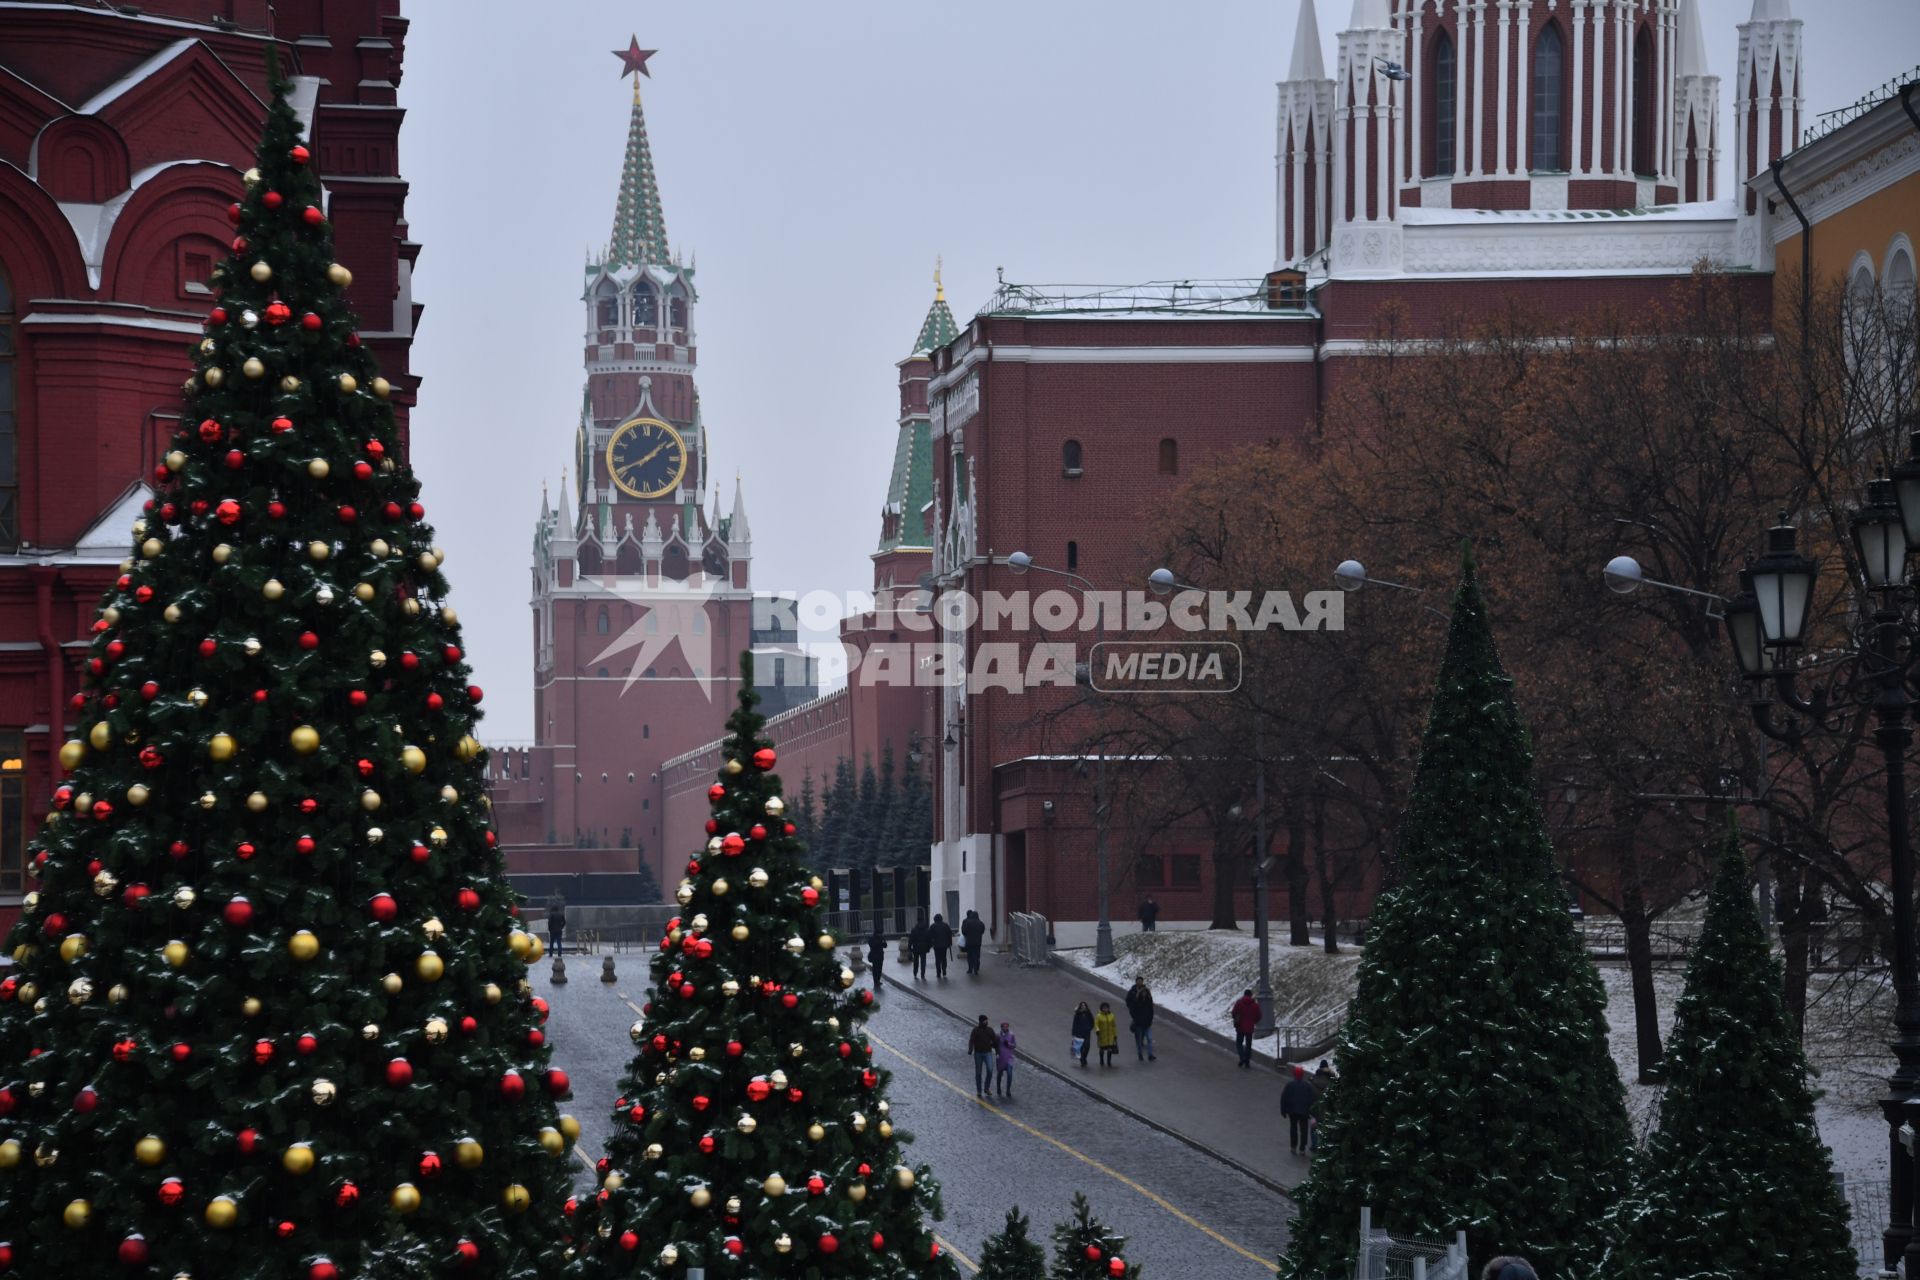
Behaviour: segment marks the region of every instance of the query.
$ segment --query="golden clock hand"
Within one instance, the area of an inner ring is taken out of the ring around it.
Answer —
[[[631,470],[641,468],[668,447],[669,441],[664,441],[645,456],[630,464],[626,470]]]

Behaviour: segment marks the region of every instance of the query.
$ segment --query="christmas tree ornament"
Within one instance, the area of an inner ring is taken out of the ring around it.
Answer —
[[[455,1160],[460,1168],[470,1170],[480,1167],[485,1161],[485,1150],[481,1143],[470,1138],[463,1138],[455,1144]]]
[[[389,1194],[389,1204],[395,1211],[403,1216],[415,1212],[421,1205],[421,1196],[417,1188],[411,1183],[402,1182],[396,1185]]]
[[[68,1203],[63,1212],[63,1221],[69,1229],[79,1230],[88,1226],[92,1217],[92,1205],[87,1199],[75,1199]]]
[[[289,939],[287,945],[288,954],[298,961],[304,962],[313,960],[320,952],[320,944],[316,935],[305,929],[295,932]]]
[[[236,1202],[228,1196],[222,1195],[210,1200],[204,1212],[204,1219],[208,1226],[222,1230],[230,1228],[238,1219],[238,1208]]]
[[[330,1080],[323,1078],[315,1079],[310,1088],[310,1095],[314,1105],[322,1107],[329,1107],[334,1103],[337,1097],[337,1088]]]
[[[428,1019],[424,1027],[424,1034],[428,1043],[437,1045],[443,1043],[448,1039],[449,1031],[449,1025],[444,1018],[435,1016]]]
[[[733,925],[729,935],[736,941],[744,941],[751,936],[751,930],[745,923]]]
[[[285,1151],[282,1158],[282,1165],[290,1174],[303,1175],[311,1171],[315,1164],[315,1156],[309,1143],[296,1143]]]
[[[416,961],[416,974],[427,982],[437,982],[445,973],[445,964],[441,957],[432,950],[422,952]]]
[[[781,1254],[789,1253],[792,1248],[792,1239],[787,1233],[783,1232],[774,1239],[774,1246],[777,1252]]]

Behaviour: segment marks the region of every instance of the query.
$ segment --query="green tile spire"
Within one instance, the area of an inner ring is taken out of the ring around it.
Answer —
[[[915,357],[927,355],[953,341],[958,335],[958,329],[944,295],[944,286],[941,280],[941,267],[937,264],[935,274],[936,296],[924,320],[911,355]]]
[[[923,530],[921,511],[932,499],[931,426],[929,419],[919,418],[902,423],[899,428],[894,461],[889,483],[887,508],[898,515],[890,524],[883,520],[882,533],[877,550],[883,553],[901,548],[923,548],[931,545]]]
[[[634,79],[632,110],[612,234],[604,266],[615,266],[669,262],[663,208],[655,175],[637,75]]]

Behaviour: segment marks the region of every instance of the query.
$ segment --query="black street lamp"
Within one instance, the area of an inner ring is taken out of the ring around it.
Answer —
[[[1756,725],[1772,739],[1796,745],[1811,731],[1827,731],[1832,713],[1849,707],[1870,709],[1875,717],[1874,741],[1883,755],[1894,940],[1895,1035],[1890,1043],[1897,1063],[1881,1106],[1890,1130],[1889,1223],[1883,1235],[1886,1271],[1920,1277],[1920,1235],[1916,1235],[1916,1164],[1920,1151],[1920,966],[1916,962],[1915,886],[1904,759],[1912,740],[1912,682],[1920,654],[1907,561],[1917,545],[1908,535],[1906,496],[1914,498],[1913,514],[1920,517],[1920,466],[1906,464],[1894,478],[1871,481],[1866,502],[1853,513],[1848,526],[1860,558],[1863,587],[1879,597],[1864,633],[1855,637],[1827,678],[1809,694],[1800,693],[1794,652],[1805,644],[1818,565],[1797,551],[1795,527],[1783,521],[1768,532],[1767,552],[1742,575],[1743,593],[1726,606],[1725,619],[1740,672],[1762,690],[1751,702]],[[1788,709],[1790,721],[1775,718],[1779,707]]]

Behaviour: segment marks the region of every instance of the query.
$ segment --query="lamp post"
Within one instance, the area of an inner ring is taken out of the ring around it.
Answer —
[[[1115,962],[1110,906],[1107,834],[1109,804],[1106,787],[1106,744],[1102,737],[1096,761],[1094,808],[1095,822],[1095,853],[1097,872],[1097,920],[1094,965],[1102,968]],[[1070,580],[1080,588],[1082,595],[1098,590],[1089,580],[1079,574],[1039,564],[1025,551],[1015,551],[1006,557],[1007,567],[1017,576],[1036,570]],[[1096,650],[1104,637],[1105,610],[1096,610]],[[1090,654],[1088,687],[1092,687]]]
[[[1254,1033],[1259,1038],[1274,1033],[1274,998],[1270,977],[1270,916],[1266,874],[1272,860],[1267,846],[1263,723],[1256,707],[1253,724],[1255,772],[1254,779],[1254,854],[1252,862],[1256,933],[1259,971],[1256,998],[1259,1009],[1259,1020]],[[1162,567],[1149,574],[1148,585],[1156,594],[1165,595],[1177,590],[1200,590],[1192,584],[1181,581],[1170,569]],[[1240,816],[1239,805],[1232,808],[1233,816]]]
[[[1742,593],[1724,604],[1724,619],[1740,672],[1760,690],[1750,703],[1756,726],[1768,737],[1791,745],[1831,728],[1833,714],[1851,709],[1869,709],[1875,717],[1874,740],[1883,757],[1894,940],[1895,1034],[1889,1045],[1897,1061],[1881,1106],[1889,1128],[1889,1222],[1883,1234],[1885,1272],[1920,1276],[1920,1237],[1915,1230],[1920,1118],[1920,974],[1917,970],[1914,876],[1904,759],[1912,740],[1912,682],[1920,652],[1907,560],[1920,544],[1912,535],[1920,532],[1920,433],[1915,433],[1913,459],[1897,468],[1893,478],[1870,481],[1866,500],[1847,522],[1860,564],[1859,584],[1877,599],[1862,636],[1855,636],[1834,673],[1808,694],[1800,690],[1795,652],[1805,646],[1818,565],[1797,551],[1797,529],[1784,520],[1768,531],[1767,551],[1741,574]]]

